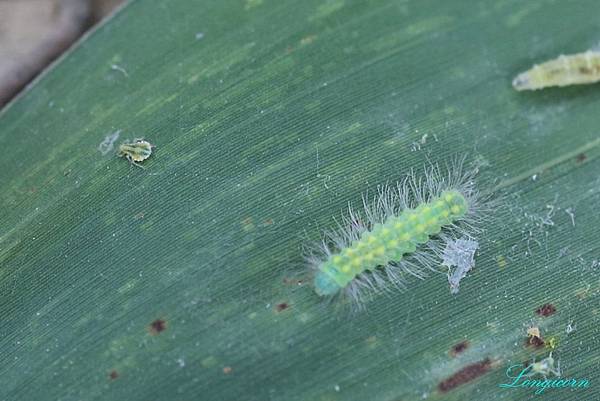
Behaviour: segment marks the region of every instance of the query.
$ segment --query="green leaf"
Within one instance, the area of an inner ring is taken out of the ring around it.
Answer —
[[[599,398],[600,202],[600,85],[518,93],[511,88],[512,77],[537,62],[588,49],[598,40],[598,1],[436,1],[280,0],[170,1],[135,1],[82,41],[0,115],[0,366],[1,400],[401,400],[530,399],[534,389],[502,389],[508,366],[547,357],[551,349],[526,346],[528,326],[537,325],[545,339],[558,338],[553,354],[565,377],[590,380],[588,389],[546,389],[544,400],[590,400]],[[408,290],[374,298],[363,313],[348,315],[320,301],[307,280],[301,249],[332,227],[349,202],[358,204],[362,192],[395,180],[430,161],[444,163],[461,153],[482,166],[477,185],[500,203],[481,237],[475,268],[461,282],[459,294],[452,295],[445,275],[411,281]],[[119,142],[142,137],[157,147],[140,169],[99,144],[119,130]],[[535,312],[546,303],[557,311],[545,318]],[[468,348],[455,357],[450,350],[465,340]]]

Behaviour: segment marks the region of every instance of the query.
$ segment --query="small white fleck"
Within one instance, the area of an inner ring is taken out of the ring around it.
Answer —
[[[111,65],[111,70],[120,72],[124,74],[127,78],[129,76],[126,70],[118,65],[114,64]]]
[[[185,367],[185,360],[183,358],[179,358],[178,360],[177,358],[177,362],[180,368],[181,366],[181,368]]]
[[[106,136],[103,141],[99,144],[97,149],[104,155],[108,154],[114,148],[114,144],[118,139],[121,132],[121,130],[118,130],[113,133]]]
[[[573,227],[575,226],[575,219],[574,210],[572,208],[568,208],[564,211],[570,216]]]
[[[337,392],[341,391],[340,390],[340,386],[336,384],[334,387],[334,390]]]

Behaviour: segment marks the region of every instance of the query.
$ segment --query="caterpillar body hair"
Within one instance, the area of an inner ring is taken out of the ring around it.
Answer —
[[[542,89],[548,87],[556,86],[560,87],[577,84],[588,84],[600,81],[600,52],[594,51],[588,51],[586,52],[570,55],[562,55],[557,58],[532,67],[532,68],[518,75],[513,81],[513,86],[517,91]]]
[[[406,288],[406,278],[411,275],[421,279],[426,278],[428,270],[442,273],[442,263],[446,244],[459,238],[473,238],[481,229],[482,216],[490,209],[485,206],[485,200],[476,189],[474,179],[478,168],[464,169],[464,157],[455,159],[444,171],[436,164],[424,169],[423,176],[411,172],[396,184],[379,186],[375,195],[364,194],[362,198],[362,210],[358,211],[350,206],[335,230],[325,232],[321,242],[309,250],[307,258],[310,267],[314,272],[313,284],[315,292],[320,296],[349,299],[353,305],[361,307],[366,296],[395,288]]]

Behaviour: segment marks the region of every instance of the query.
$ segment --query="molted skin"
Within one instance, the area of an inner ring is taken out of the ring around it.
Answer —
[[[388,218],[383,224],[379,223],[374,225],[371,230],[363,232],[359,240],[353,242],[351,246],[343,249],[338,253],[331,255],[320,267],[314,281],[316,293],[320,295],[332,295],[348,285],[357,275],[394,261],[400,261],[405,254],[414,252],[418,244],[422,244],[428,241],[430,237],[440,232],[443,226],[448,225],[464,216],[468,209],[468,202],[461,193],[455,190],[447,190],[430,202],[421,204],[415,209],[407,209],[398,215]]]

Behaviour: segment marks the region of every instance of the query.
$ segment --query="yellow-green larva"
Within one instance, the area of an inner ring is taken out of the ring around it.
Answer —
[[[119,157],[125,157],[133,164],[142,167],[138,163],[143,161],[150,157],[152,153],[152,149],[154,146],[147,141],[138,138],[131,142],[127,142],[120,144],[117,153]]]
[[[386,185],[379,187],[375,198],[363,197],[364,212],[356,212],[351,209],[337,230],[327,232],[324,239],[315,250],[308,255],[308,261],[315,272],[313,284],[316,293],[321,296],[347,295],[356,305],[360,302],[364,291],[377,291],[385,288],[390,284],[403,286],[406,274],[424,278],[426,270],[439,271],[445,261],[462,257],[461,250],[447,244],[464,243],[478,245],[473,236],[482,210],[481,198],[475,188],[474,175],[477,169],[464,173],[462,158],[448,168],[448,174],[442,174],[437,166],[427,169],[423,178],[411,174],[394,186]],[[463,269],[459,277],[449,282],[456,287],[468,269]],[[469,255],[470,269],[475,246]]]
[[[557,86],[559,87],[578,84],[588,84],[600,81],[600,52],[592,51],[585,52],[571,55],[562,55],[555,59],[534,66],[530,69],[518,75],[513,81],[513,86],[517,91],[544,89],[542,88]]]
[[[332,295],[348,285],[356,276],[366,271],[374,270],[379,266],[383,266],[391,262],[399,262],[405,254],[415,252],[417,245],[427,242],[430,236],[438,234],[443,226],[449,225],[466,214],[469,206],[466,199],[461,193],[455,190],[443,191],[440,196],[420,205],[415,209],[408,209],[403,211],[397,216],[390,216],[384,223],[376,223],[371,230],[363,232],[359,239],[350,246],[331,256],[323,263],[315,277],[315,290],[320,295]]]

